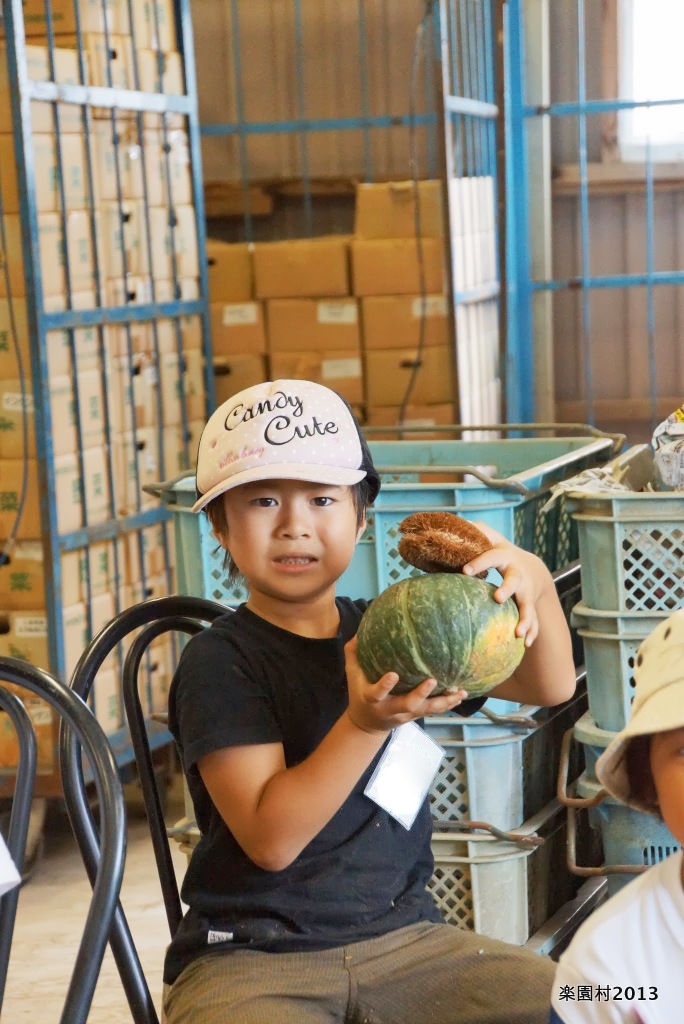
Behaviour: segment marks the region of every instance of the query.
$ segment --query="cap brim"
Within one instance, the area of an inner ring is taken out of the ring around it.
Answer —
[[[242,484],[267,480],[296,480],[333,486],[351,486],[366,478],[366,471],[323,466],[291,464],[280,464],[269,466],[259,466],[231,476],[228,480],[218,483],[198,499],[192,508],[192,512],[199,512],[214,498]]]
[[[596,774],[599,781],[609,794],[624,803],[636,809],[652,814],[659,815],[656,808],[632,796],[627,771],[626,757],[629,744],[635,737],[668,731],[684,727],[684,699],[679,704],[673,699],[672,686],[680,686],[684,692],[684,681],[678,681],[652,694],[641,707],[634,711],[628,724],[611,742],[596,762]]]

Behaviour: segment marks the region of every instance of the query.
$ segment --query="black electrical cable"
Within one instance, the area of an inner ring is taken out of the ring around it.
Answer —
[[[414,225],[418,262],[420,305],[419,334],[416,355],[400,408],[398,425],[403,425],[411,395],[421,366],[426,337],[426,311],[427,293],[423,244],[419,168],[417,145],[416,114],[417,84],[421,58],[425,56],[425,36],[427,24],[432,17],[436,4],[436,0],[426,0],[424,12],[415,34],[412,59],[409,99],[409,164],[414,203]]]

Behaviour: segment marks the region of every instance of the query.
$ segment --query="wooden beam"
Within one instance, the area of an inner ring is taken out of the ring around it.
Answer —
[[[206,215],[207,219],[226,217],[244,217],[247,202],[250,214],[254,217],[272,215],[274,211],[274,198],[260,186],[249,186],[245,191],[239,183],[211,181],[205,183],[204,192]]]
[[[645,194],[646,187],[644,166],[640,163],[591,163],[587,165],[587,181],[590,195],[615,195],[640,193]],[[684,191],[684,163],[653,163],[653,180],[655,192],[675,192]],[[580,167],[577,163],[555,166],[553,173],[553,196],[577,195],[581,184]]]
[[[605,422],[628,422],[643,423],[651,420],[653,413],[651,398],[628,398],[598,399],[593,401],[595,419]],[[585,422],[588,414],[586,401],[582,399],[576,400],[558,400],[556,404],[558,422]],[[681,405],[681,396],[665,397],[657,398],[656,407],[656,414],[659,421],[664,419]]]

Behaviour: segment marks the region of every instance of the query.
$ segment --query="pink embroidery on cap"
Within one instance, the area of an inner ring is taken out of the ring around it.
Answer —
[[[240,460],[252,457],[257,458],[261,458],[264,453],[264,447],[249,449],[244,448],[238,453],[227,453],[219,460],[217,468],[221,469]]]

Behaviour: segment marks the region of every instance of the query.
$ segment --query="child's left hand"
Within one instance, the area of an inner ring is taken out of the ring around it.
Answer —
[[[539,627],[536,604],[551,581],[550,573],[542,561],[537,556],[518,547],[492,528],[481,522],[474,522],[476,526],[484,533],[493,544],[493,548],[470,561],[462,570],[465,575],[475,575],[495,567],[501,574],[504,580],[494,593],[494,597],[500,604],[510,597],[515,598],[519,611],[519,621],[515,632],[518,637],[525,637],[525,646],[530,647],[538,635]]]

